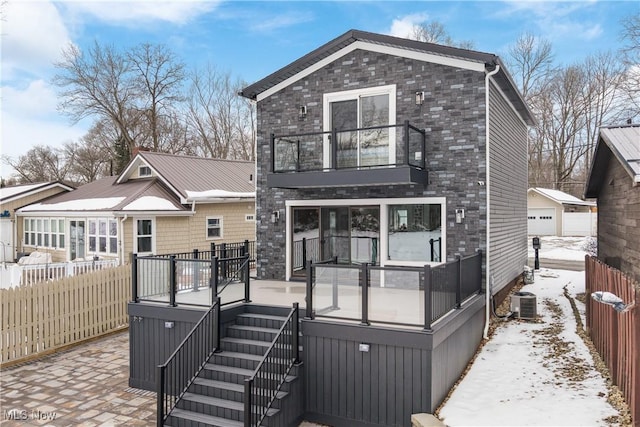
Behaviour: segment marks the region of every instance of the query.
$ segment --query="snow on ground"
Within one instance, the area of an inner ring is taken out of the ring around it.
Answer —
[[[586,253],[584,249],[589,237],[569,237],[547,236],[540,237],[541,247],[539,250],[539,258],[576,261],[583,261],[585,257]],[[532,236],[528,237],[528,257],[532,258],[536,255],[532,245]]]
[[[584,272],[542,269],[536,272],[534,284],[524,286],[521,290],[534,293],[537,298],[538,321],[510,320],[498,326],[493,336],[482,348],[469,371],[454,391],[438,414],[447,426],[607,426],[606,418],[619,414],[607,401],[606,382],[594,366],[593,360],[585,344],[576,332],[576,322],[569,300],[562,294],[565,286],[572,297],[584,291]],[[576,300],[576,304],[584,321],[584,304]]]

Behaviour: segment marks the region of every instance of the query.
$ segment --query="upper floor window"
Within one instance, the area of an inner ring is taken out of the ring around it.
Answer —
[[[139,169],[138,173],[139,177],[148,177],[152,176],[152,172],[150,167],[145,165],[143,165],[139,167]]]
[[[324,94],[324,131],[336,130],[336,141],[332,141],[328,134],[324,146],[324,161],[325,167],[331,167],[331,144],[336,144],[337,154],[337,164],[332,167],[341,168],[378,166],[396,164],[395,149],[396,136],[395,129],[389,126],[395,124],[395,111],[396,85],[392,85]]]
[[[206,233],[207,239],[218,239],[223,237],[223,231],[222,227],[223,225],[223,221],[222,217],[206,217]]]

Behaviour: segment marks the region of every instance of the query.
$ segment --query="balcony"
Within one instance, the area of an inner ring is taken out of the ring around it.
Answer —
[[[405,121],[403,124],[341,130],[284,135],[271,135],[271,172],[267,174],[267,186],[274,188],[301,188],[414,184],[427,185],[427,174],[425,158],[426,148],[426,132]]]

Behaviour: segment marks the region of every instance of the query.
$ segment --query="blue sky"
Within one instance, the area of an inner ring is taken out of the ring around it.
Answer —
[[[431,19],[441,22],[455,40],[472,40],[478,50],[505,56],[507,48],[524,30],[546,38],[552,43],[558,63],[576,62],[597,51],[616,50],[620,44],[620,19],[640,11],[640,1],[567,1],[563,2],[529,1],[423,1],[419,2],[389,1],[228,1],[82,1],[8,0],[2,11],[1,96],[2,153],[16,158],[38,144],[58,146],[81,137],[89,126],[89,120],[72,127],[67,119],[56,111],[57,99],[50,80],[55,71],[51,63],[60,58],[61,49],[71,42],[82,48],[96,41],[124,48],[143,42],[165,44],[192,68],[210,63],[251,83],[273,72],[350,29],[357,29],[405,37],[411,26]],[[3,177],[12,172],[3,164],[0,171]]]

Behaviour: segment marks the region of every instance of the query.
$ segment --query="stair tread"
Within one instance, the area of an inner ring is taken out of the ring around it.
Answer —
[[[221,341],[224,342],[234,343],[241,344],[246,344],[260,346],[264,347],[268,347],[271,345],[271,341],[253,340],[242,338],[224,337],[226,338],[221,338]]]
[[[273,328],[256,327],[252,326],[245,325],[241,325],[233,324],[235,325],[231,325],[227,328],[232,329],[236,329],[244,331],[258,332],[269,333],[277,334],[279,331],[279,329]]]
[[[244,375],[249,377],[254,374],[254,370],[223,365],[212,363],[205,364],[205,369],[207,369],[226,372],[235,374]]]
[[[244,392],[244,386],[240,384],[233,383],[222,381],[198,377],[194,380],[194,384],[228,390],[239,392]]]
[[[182,399],[219,407],[240,411],[244,411],[244,402],[233,401],[231,400],[212,397],[187,392],[183,394]],[[267,416],[272,416],[279,412],[279,410],[274,408],[270,408],[267,413]]]
[[[205,414],[195,412],[177,408],[174,408],[170,415],[178,418],[187,419],[198,422],[218,427],[242,427],[244,426],[243,422],[239,421],[230,420]]]
[[[195,378],[194,383],[199,385],[204,386],[222,389],[238,392],[244,393],[244,385],[216,380],[214,380],[203,378]],[[288,392],[280,391],[277,395],[278,400],[288,396]],[[258,391],[262,391],[259,388]]]
[[[215,357],[222,357],[242,359],[249,360],[257,361],[261,361],[264,357],[264,355],[257,355],[246,353],[227,351],[223,351],[219,353],[215,353]]]
[[[262,319],[277,320],[284,322],[287,318],[286,316],[266,315],[264,314],[250,313],[242,313],[237,316],[238,317],[258,318]]]

